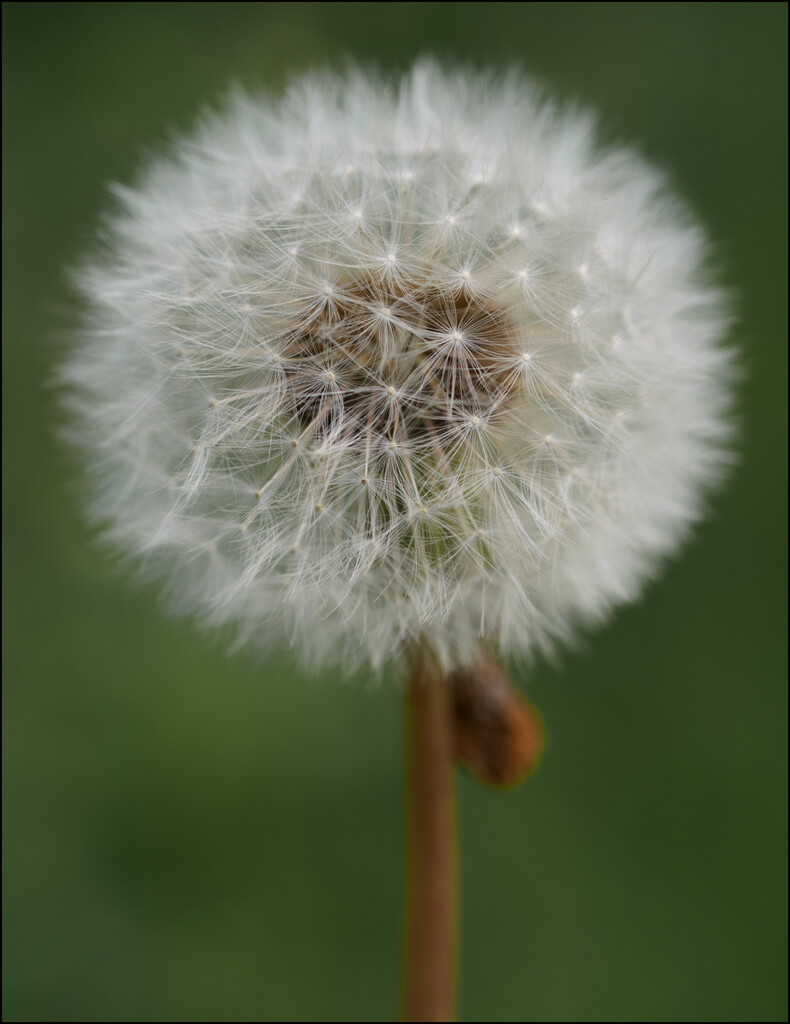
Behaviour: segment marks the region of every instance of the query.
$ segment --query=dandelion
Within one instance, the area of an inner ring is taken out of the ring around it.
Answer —
[[[537,720],[511,693],[490,649],[517,656],[548,649],[637,594],[703,512],[703,498],[727,461],[730,357],[722,341],[728,322],[727,300],[709,279],[704,235],[656,172],[629,150],[598,148],[590,116],[556,107],[519,76],[449,75],[424,62],[394,86],[359,73],[302,78],[278,101],[237,95],[128,188],[117,188],[118,208],[107,218],[103,253],[77,274],[88,308],[80,343],[64,370],[77,438],[95,481],[91,511],[112,544],[166,581],[169,602],[211,626],[233,625],[240,644],[263,652],[287,642],[305,661],[382,664],[406,655],[411,661],[414,828],[447,832],[450,748],[492,781],[513,781],[539,747]],[[450,869],[446,856],[432,882],[446,897],[443,936],[413,939],[444,992],[433,1011],[418,997],[409,1019],[448,1019]],[[442,805],[424,803],[424,773],[444,775]],[[444,944],[444,966],[429,950]]]

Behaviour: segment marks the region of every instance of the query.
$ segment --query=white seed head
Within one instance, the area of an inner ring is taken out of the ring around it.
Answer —
[[[169,156],[151,165],[134,189],[119,189],[120,207],[107,221],[105,250],[78,274],[88,307],[81,340],[64,369],[75,435],[89,462],[95,485],[92,512],[113,544],[165,579],[174,604],[213,625],[232,624],[251,648],[289,643],[307,659],[383,662],[426,635],[448,667],[472,660],[482,639],[512,654],[544,647],[633,597],[702,512],[702,498],[727,461],[730,359],[724,343],[728,303],[707,278],[705,238],[656,172],[630,151],[598,148],[590,117],[549,105],[529,81],[449,74],[423,62],[394,87],[360,74],[302,78],[279,101],[237,95]],[[474,288],[460,284],[458,267],[474,269]]]

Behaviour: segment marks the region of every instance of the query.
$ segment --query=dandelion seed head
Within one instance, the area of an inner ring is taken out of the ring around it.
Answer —
[[[170,601],[210,625],[235,625],[242,644],[265,651],[285,642],[307,660],[383,663],[427,635],[447,667],[472,662],[482,640],[516,655],[544,648],[634,597],[703,512],[703,499],[726,463],[731,358],[725,345],[728,302],[708,278],[705,237],[656,172],[630,151],[599,148],[590,116],[553,107],[527,80],[445,72],[423,62],[394,85],[357,73],[301,78],[280,100],[236,95],[168,156],[151,165],[134,188],[117,189],[120,206],[107,218],[105,250],[78,273],[87,309],[81,338],[63,370],[74,430],[95,482],[91,512],[112,544],[167,581]]]

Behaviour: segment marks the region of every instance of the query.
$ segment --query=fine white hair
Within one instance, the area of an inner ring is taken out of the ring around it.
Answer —
[[[238,94],[144,172],[134,188],[116,187],[117,207],[106,219],[102,249],[76,274],[87,308],[80,336],[63,370],[73,435],[87,460],[93,483],[91,513],[112,545],[167,582],[168,601],[210,625],[233,625],[240,643],[264,652],[286,642],[308,661],[380,664],[426,639],[448,668],[472,661],[482,641],[514,655],[547,648],[634,597],[703,511],[703,499],[728,459],[731,357],[723,340],[729,321],[727,297],[709,280],[705,236],[656,171],[629,149],[598,147],[590,115],[557,107],[523,77],[447,72],[423,62],[395,84],[358,72],[300,78],[279,100]]]

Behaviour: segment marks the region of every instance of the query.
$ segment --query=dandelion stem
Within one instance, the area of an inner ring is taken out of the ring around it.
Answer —
[[[414,660],[407,692],[407,839],[406,918],[403,990],[403,1021],[454,1021],[457,941],[457,858],[452,709],[448,680],[432,653],[422,649]]]

